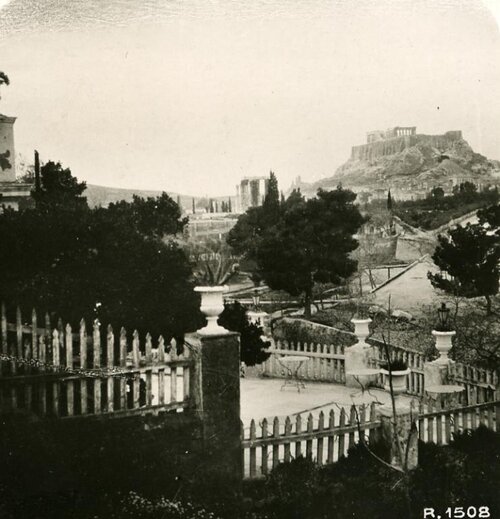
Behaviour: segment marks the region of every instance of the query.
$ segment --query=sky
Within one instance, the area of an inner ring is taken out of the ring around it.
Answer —
[[[281,188],[287,189],[297,175],[307,182],[330,176],[349,157],[351,146],[365,142],[367,131],[395,126],[417,126],[417,132],[433,134],[459,129],[475,150],[493,159],[500,159],[500,0],[207,0],[0,0],[0,69],[8,74],[12,85],[1,89],[0,112],[18,117],[15,128],[17,151],[29,158],[37,148],[43,161],[56,159],[87,183],[129,188],[166,190],[191,195],[231,195],[242,176],[267,175],[271,168],[277,175]]]

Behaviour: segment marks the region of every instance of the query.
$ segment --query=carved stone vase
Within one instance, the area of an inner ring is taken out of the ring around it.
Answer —
[[[200,309],[207,319],[207,325],[196,332],[202,335],[217,335],[226,334],[228,331],[217,323],[218,318],[224,309],[223,294],[228,290],[228,286],[214,286],[212,287],[197,287],[193,290],[201,294],[201,305]]]

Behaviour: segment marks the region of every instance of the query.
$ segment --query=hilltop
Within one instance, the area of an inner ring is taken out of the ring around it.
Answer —
[[[440,135],[427,135],[414,133],[398,134],[399,127],[383,132],[378,132],[376,136],[372,137],[376,132],[368,133],[368,143],[352,147],[350,158],[336,170],[333,176],[325,178],[311,184],[300,184],[301,191],[308,196],[314,194],[319,187],[330,189],[341,183],[346,187],[353,188],[357,191],[370,191],[390,188],[393,193],[399,190],[416,193],[427,191],[436,186],[440,186],[447,191],[451,191],[452,185],[465,181],[481,184],[494,183],[496,177],[500,175],[500,162],[488,159],[475,151],[463,138],[461,131],[453,131]]]
[[[156,197],[161,195],[162,190],[152,190],[130,189],[103,186],[91,184],[87,184],[87,188],[84,193],[90,207],[105,206],[122,200],[130,202],[134,195],[145,198],[150,197]],[[167,193],[173,200],[177,201],[179,196],[181,206],[187,209],[191,209],[193,197],[197,208],[205,208],[209,203],[207,198],[201,197],[194,197],[187,195],[167,191]],[[235,198],[227,196],[211,197],[215,201],[227,201],[230,197],[235,204]]]

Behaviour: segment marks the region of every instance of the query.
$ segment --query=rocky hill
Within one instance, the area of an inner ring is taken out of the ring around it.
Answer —
[[[353,147],[349,160],[337,169],[334,175],[311,184],[300,184],[302,192],[307,195],[312,195],[320,188],[333,188],[340,184],[358,190],[390,189],[395,191],[399,189],[421,191],[437,186],[449,189],[453,183],[467,180],[480,184],[494,182],[496,177],[500,176],[500,162],[489,159],[475,152],[463,138],[460,131],[454,131],[441,135],[427,135],[419,134],[392,138]]]

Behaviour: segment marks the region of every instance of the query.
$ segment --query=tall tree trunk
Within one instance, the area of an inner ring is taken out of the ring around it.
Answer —
[[[489,295],[485,295],[487,305],[486,306],[486,311],[487,315],[491,315],[492,313],[492,305],[491,296]]]
[[[304,304],[305,302],[304,309],[304,316],[309,319],[311,316],[312,295],[312,286],[305,290],[305,297]]]

